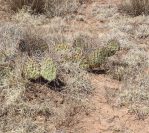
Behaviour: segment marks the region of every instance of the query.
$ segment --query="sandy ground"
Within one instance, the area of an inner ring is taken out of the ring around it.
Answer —
[[[75,127],[75,128],[80,129],[80,133],[82,132],[83,133],[148,133],[149,131],[149,126],[148,128],[149,120],[149,119],[142,120],[138,120],[135,116],[136,115],[132,115],[129,113],[127,108],[116,108],[111,106],[106,99],[106,92],[105,88],[109,88],[112,90],[118,89],[122,85],[117,81],[113,80],[108,77],[104,76],[99,76],[91,75],[91,80],[92,84],[95,88],[93,95],[90,100],[91,104],[96,108],[87,116],[84,116],[80,121]]]

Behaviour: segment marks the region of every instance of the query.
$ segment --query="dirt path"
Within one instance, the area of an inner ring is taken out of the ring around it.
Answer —
[[[109,77],[101,75],[91,75],[90,78],[91,78],[91,82],[92,84],[95,88],[93,95],[90,100],[91,104],[94,108],[95,109],[91,111],[89,115],[83,117],[78,124],[78,125],[75,126],[76,129],[80,129],[79,132],[82,133],[149,133],[149,126],[148,128],[149,119],[143,120],[138,120],[136,116],[129,113],[127,108],[119,108],[113,107],[107,102],[106,95],[106,88],[113,89],[117,89],[122,86],[121,85],[119,82],[109,78]]]

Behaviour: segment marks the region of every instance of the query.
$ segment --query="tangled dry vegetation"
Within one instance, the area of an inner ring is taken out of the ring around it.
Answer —
[[[84,1],[85,0],[73,0],[75,1],[69,0],[53,0],[55,1],[51,0],[33,0],[35,1],[29,0],[8,0],[9,5],[12,10],[16,12],[23,8],[24,8],[28,9],[27,8],[33,13],[46,13],[49,17],[58,16],[63,16],[69,13],[71,13],[76,12],[78,8]]]
[[[129,14],[136,16],[144,14],[147,14],[145,15],[149,14],[149,1],[147,0],[128,0],[124,1],[124,2],[122,6],[125,11]]]
[[[135,19],[131,18],[131,16],[127,16],[119,21],[114,20],[119,17],[113,15],[108,26],[112,29],[109,34],[105,34],[105,40],[91,35],[91,33],[88,34],[80,32],[72,35],[68,32],[72,27],[64,22],[67,17],[71,17],[72,14],[76,14],[81,5],[92,1],[76,0],[48,0],[7,0],[7,5],[14,13],[11,18],[11,22],[0,22],[0,87],[0,131],[7,133],[46,133],[60,131],[69,128],[78,122],[78,114],[83,113],[87,114],[90,108],[88,98],[92,93],[94,89],[91,85],[88,75],[90,73],[106,74],[123,83],[122,87],[115,92],[111,92],[107,87],[107,99],[112,106],[120,107],[125,106],[131,109],[129,111],[135,113],[141,119],[145,119],[149,113],[149,87],[149,62],[148,45],[146,45],[149,33],[145,23],[149,23],[148,15],[143,21],[143,16],[139,16],[138,19],[142,25],[137,25]],[[149,0],[136,0],[138,1],[131,0],[121,7],[122,11],[126,11],[135,16],[149,13]],[[137,46],[142,41],[144,44]],[[124,38],[129,40],[125,41],[124,42]],[[103,15],[97,17],[101,17],[105,16]],[[119,13],[118,15],[123,15]]]

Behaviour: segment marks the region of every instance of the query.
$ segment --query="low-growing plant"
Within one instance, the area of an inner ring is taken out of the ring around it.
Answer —
[[[110,40],[107,45],[107,46],[100,49],[97,49],[92,51],[88,54],[87,55],[82,61],[81,64],[81,66],[85,67],[87,69],[101,68],[99,67],[106,61],[108,57],[112,56],[120,49],[120,45],[118,41],[116,40]]]
[[[57,70],[55,65],[52,59],[48,58],[46,59],[44,59],[41,63],[41,72],[40,73],[42,77],[49,81],[55,80],[57,75]]]

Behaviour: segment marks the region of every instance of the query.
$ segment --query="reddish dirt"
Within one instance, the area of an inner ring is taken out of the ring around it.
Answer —
[[[107,87],[111,89],[117,89],[122,86],[121,85],[119,82],[109,78],[110,77],[98,75],[91,75],[90,77],[92,84],[95,88],[93,95],[90,100],[90,103],[94,108],[89,114],[82,117],[78,124],[74,127],[72,128],[77,129],[79,129],[79,132],[82,133],[128,133],[126,132],[133,133],[149,133],[148,122],[149,124],[149,119],[142,120],[138,120],[136,116],[129,113],[127,108],[119,108],[113,107],[107,102],[106,97],[106,89]]]
[[[10,21],[10,19],[11,13],[9,12],[5,2],[1,0],[0,1],[0,21],[6,21],[4,22],[9,21]]]

